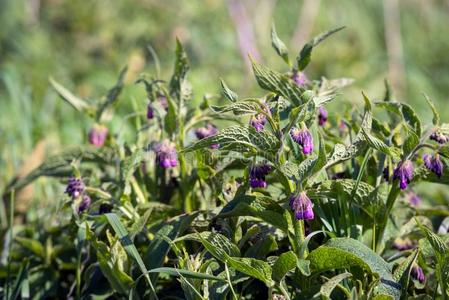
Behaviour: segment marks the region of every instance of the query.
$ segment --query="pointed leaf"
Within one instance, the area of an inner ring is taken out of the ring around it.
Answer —
[[[238,99],[238,95],[227,86],[223,79],[220,78],[221,88],[222,88],[222,92],[225,96],[228,99],[232,102],[236,102]]]

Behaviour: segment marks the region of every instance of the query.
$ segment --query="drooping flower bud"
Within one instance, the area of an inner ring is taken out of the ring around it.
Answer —
[[[159,144],[157,144],[154,148],[155,153],[156,151],[156,160],[162,168],[166,168],[175,167],[177,166],[177,155],[176,148],[175,144],[167,140],[166,140]]]
[[[443,173],[443,164],[440,158],[439,154],[435,154],[432,158],[432,155],[428,154],[424,154],[423,157],[424,164],[427,169],[433,172],[439,177],[441,177]]]
[[[414,170],[412,162],[410,160],[406,160],[398,163],[398,165],[394,171],[393,174],[393,180],[399,180],[399,188],[403,190],[407,188],[407,186],[413,178],[413,170]]]
[[[217,128],[213,125],[209,123],[204,127],[202,127],[195,130],[195,134],[198,139],[203,139],[217,134],[218,132]],[[217,149],[219,146],[219,144],[214,144],[209,147],[212,149]]]
[[[324,125],[327,121],[328,117],[328,113],[326,109],[322,106],[319,108],[318,117],[318,122],[319,126],[324,126]]]
[[[294,213],[297,220],[310,220],[314,219],[313,204],[309,198],[307,196],[305,192],[302,192],[298,195],[292,195],[290,198],[290,206]]]
[[[105,141],[108,134],[108,128],[102,125],[96,124],[95,124],[90,131],[88,137],[90,145],[91,144],[97,147],[99,147],[103,146]]]
[[[449,141],[449,137],[445,135],[441,132],[437,130],[438,131],[434,131],[430,136],[430,139],[435,141],[439,143],[440,144],[444,144],[448,142]]]
[[[74,198],[78,198],[83,193],[85,189],[85,185],[82,179],[81,178],[71,177],[70,177],[65,191],[68,195],[74,199]]]
[[[146,115],[148,120],[150,120],[154,118],[154,109],[150,101],[147,106],[147,115]]]
[[[84,194],[82,197],[82,199],[78,207],[78,214],[82,213],[83,211],[87,210],[91,203],[91,199],[88,194]]]
[[[411,274],[413,278],[417,280],[421,283],[424,283],[426,278],[423,270],[420,266],[416,265],[414,265],[412,269],[412,270]]]
[[[293,140],[302,147],[303,153],[307,155],[308,154],[310,154],[313,150],[313,139],[311,134],[307,128],[305,128],[301,129],[295,127],[290,130],[290,135]]]
[[[267,122],[266,117],[264,114],[260,113],[251,117],[250,124],[253,127],[259,132],[263,130],[266,123]]]
[[[268,165],[268,164],[262,163],[264,164],[260,164],[252,166],[250,170],[249,178],[250,182],[250,186],[253,188],[265,188],[267,187],[267,183],[265,179],[266,175],[270,174],[271,168],[272,167]]]
[[[304,86],[306,82],[306,77],[304,73],[302,72],[294,71],[291,78],[298,86]]]

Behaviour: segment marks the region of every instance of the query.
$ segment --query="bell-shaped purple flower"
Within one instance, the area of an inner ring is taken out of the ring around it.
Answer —
[[[321,106],[318,111],[318,122],[319,126],[324,126],[324,125],[327,121],[328,117],[328,113],[326,109],[322,106]]]
[[[82,179],[81,178],[71,177],[70,177],[65,191],[68,195],[74,199],[74,198],[78,198],[83,193],[85,189],[85,185]]]
[[[411,276],[415,279],[419,281],[420,283],[424,283],[426,278],[424,272],[422,268],[417,265],[414,265],[411,272]]]
[[[264,114],[260,113],[251,117],[250,124],[253,127],[259,132],[263,130],[266,123],[267,122],[266,117]]]
[[[438,131],[434,131],[430,136],[430,139],[435,141],[439,143],[440,144],[444,144],[448,142],[449,141],[449,137],[445,135],[444,134],[437,130]]]
[[[413,178],[413,170],[414,170],[412,162],[409,160],[404,160],[406,161],[401,161],[396,168],[393,173],[393,180],[399,180],[399,186],[402,190],[406,189],[408,184],[410,183]]]
[[[308,129],[304,128],[302,129],[294,127],[290,131],[290,135],[293,140],[294,141],[302,147],[302,150],[305,155],[310,154],[313,150],[314,145],[313,144],[313,139],[311,134]]]
[[[87,210],[91,203],[91,199],[88,194],[84,194],[82,197],[82,199],[78,207],[78,214],[82,213],[83,211]]]
[[[176,145],[173,143],[167,140],[166,140],[159,144],[157,144],[154,148],[155,153],[156,151],[156,160],[162,168],[166,168],[175,167],[177,166],[177,156]]]
[[[96,124],[95,124],[90,131],[88,135],[89,143],[97,147],[99,147],[103,146],[105,141],[108,134],[108,128],[102,125]]]
[[[302,72],[294,71],[291,78],[298,86],[304,86],[306,82],[306,77],[304,73]]]
[[[302,192],[298,195],[292,195],[290,198],[290,206],[294,213],[297,220],[310,220],[314,219],[313,204],[306,194],[305,192]]]
[[[154,110],[153,106],[151,102],[149,102],[147,106],[147,115],[146,115],[148,120],[150,120],[154,118]]]
[[[432,155],[428,154],[424,154],[423,157],[424,164],[426,168],[433,172],[439,177],[441,177],[443,173],[443,169],[444,167],[439,155],[440,154],[435,154],[432,158]]]
[[[250,186],[253,188],[265,188],[267,187],[267,183],[265,177],[271,172],[271,168],[272,167],[267,164],[263,163],[261,164],[255,165],[251,167],[249,177],[250,182]]]

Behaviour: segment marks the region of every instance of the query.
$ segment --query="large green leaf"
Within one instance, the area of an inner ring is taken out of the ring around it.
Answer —
[[[393,276],[394,280],[398,282],[402,287],[402,298],[406,300],[407,291],[409,283],[410,275],[413,265],[417,258],[419,253],[419,250],[417,249],[404,260],[395,270]]]
[[[352,276],[352,274],[347,272],[341,274],[339,274],[331,278],[325,283],[321,286],[320,290],[320,294],[327,299],[329,299],[331,295],[332,292],[339,283],[343,280]]]
[[[221,247],[228,255],[233,256],[240,256],[240,251],[237,245],[233,244],[229,239],[222,234],[208,231],[204,231],[200,233],[193,233],[182,236],[174,240],[173,242],[178,242],[186,240],[192,240],[200,242],[204,239],[211,243],[214,247]]]
[[[387,145],[382,141],[374,136],[368,133],[367,133],[365,129],[361,128],[361,131],[363,135],[367,141],[370,146],[374,149],[384,153],[385,154],[391,156],[395,159],[398,159],[400,155],[400,150],[394,147],[391,147]]]
[[[202,139],[184,149],[184,152],[193,151],[209,147],[210,145],[219,144],[221,150],[231,150],[247,152],[248,151],[256,151],[262,153],[275,153],[278,149],[280,145],[279,140],[272,134],[265,130],[266,131],[257,132],[252,126],[243,126],[235,125],[221,130],[220,132],[213,136]]]
[[[174,96],[175,100],[181,101],[182,85],[185,79],[187,73],[189,69],[189,63],[188,65],[187,55],[180,41],[176,38],[176,52],[175,50],[176,57],[174,71],[169,84],[170,91],[170,95]]]
[[[297,264],[297,259],[296,254],[292,251],[287,251],[289,252],[282,253],[277,259],[274,264],[272,268],[273,275],[273,279],[278,282],[282,280],[287,273],[295,268]]]
[[[53,87],[57,92],[61,98],[67,102],[76,109],[81,112],[85,110],[93,109],[92,108],[92,106],[82,99],[76,96],[71,92],[56,81],[52,78],[50,77],[49,81]]]
[[[230,100],[232,102],[236,102],[238,99],[238,95],[227,86],[223,79],[220,79],[220,80],[222,91],[226,98]]]
[[[254,98],[248,98],[250,99],[246,99],[224,106],[210,106],[211,110],[215,113],[222,113],[231,112],[235,115],[253,115],[262,111],[263,107],[259,100]]]
[[[271,43],[277,54],[288,64],[289,64],[288,48],[287,47],[282,40],[278,37],[274,23],[273,22],[271,29]]]
[[[330,240],[324,245],[312,251],[307,258],[311,263],[311,268],[312,272],[317,273],[337,269],[349,269],[353,267],[361,268],[367,272],[380,277],[380,283],[375,289],[375,294],[387,294],[398,300],[400,293],[400,285],[393,279],[391,266],[378,255],[369,248],[360,242],[350,238],[336,238]]]
[[[311,56],[313,48],[315,47],[325,39],[329,36],[343,29],[345,27],[343,26],[344,27],[339,27],[322,33],[315,37],[310,41],[304,45],[297,58],[297,65],[299,70],[304,70],[306,66],[310,63],[311,59]]]

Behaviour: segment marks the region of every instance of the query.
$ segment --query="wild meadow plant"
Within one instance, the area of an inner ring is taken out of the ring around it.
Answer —
[[[252,60],[252,65],[256,81],[267,93],[260,97],[240,98],[222,79],[221,84],[225,106],[214,105],[215,98],[206,95],[198,107],[191,106],[192,90],[187,78],[189,67],[186,52],[177,41],[174,72],[169,81],[142,74],[134,88],[144,88],[147,96],[127,121],[135,130],[134,142],[125,142],[111,129],[106,116],[112,114],[123,87],[123,69],[116,84],[103,99],[95,103],[77,97],[53,79],[52,84],[60,96],[81,113],[91,116],[93,125],[87,139],[90,146],[82,145],[50,158],[27,176],[11,183],[2,197],[11,203],[9,215],[14,215],[14,192],[41,176],[57,177],[66,188],[63,204],[51,224],[39,219],[33,224],[16,225],[4,235],[0,277],[4,299],[29,298],[51,298],[102,299],[108,298],[151,299],[366,299],[449,298],[449,287],[448,210],[446,206],[424,207],[419,196],[412,190],[414,185],[449,184],[449,124],[442,124],[432,101],[425,97],[433,114],[433,123],[424,125],[412,107],[403,102],[394,101],[388,83],[383,99],[374,100],[362,93],[363,108],[355,105],[340,115],[325,108],[351,80],[346,78],[312,80],[303,73],[316,46],[340,28],[320,34],[304,46],[294,61],[273,27],[271,45],[287,66],[287,72],[280,73]]]

